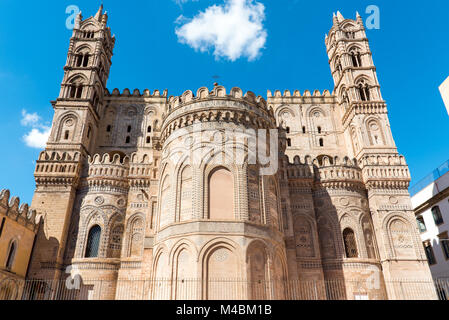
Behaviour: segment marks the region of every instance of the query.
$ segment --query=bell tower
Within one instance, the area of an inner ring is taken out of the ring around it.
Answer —
[[[403,156],[398,153],[391,131],[386,102],[383,100],[371,51],[362,18],[357,12],[355,20],[345,19],[339,11],[333,18],[333,25],[325,40],[331,70],[335,85],[334,90],[344,132],[347,149],[350,156],[357,159],[358,165],[361,169],[369,204],[369,214],[375,230],[375,241],[378,249],[382,273],[386,283],[386,290],[390,299],[405,299],[394,287],[394,282],[398,279],[432,279],[419,235],[408,190],[411,178],[408,167]],[[434,297],[434,292],[423,292],[423,296]]]
[[[334,81],[334,93],[341,107],[342,120],[349,151],[352,151],[352,156],[359,159],[365,153],[397,153],[396,145],[392,136],[388,116],[387,106],[382,96],[377,74],[363,21],[357,12],[355,20],[345,19],[342,14],[339,12],[333,16],[333,26],[325,40],[331,71]]]
[[[106,92],[106,84],[108,79],[115,40],[107,26],[108,17],[101,6],[95,16],[83,20],[81,13],[77,16],[70,43],[59,96],[52,104],[54,109],[54,115],[51,133],[45,150],[40,154],[35,171],[36,189],[32,203],[32,207],[45,218],[38,238],[37,249],[33,255],[30,271],[30,278],[58,279],[64,269],[63,261],[68,230],[83,163],[86,163],[85,159],[95,150],[96,137],[103,108],[103,98]]]

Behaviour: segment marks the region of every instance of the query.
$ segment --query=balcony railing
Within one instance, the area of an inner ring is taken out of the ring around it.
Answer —
[[[447,161],[441,165],[431,173],[418,182],[418,183],[410,188],[409,191],[411,195],[412,196],[417,195],[416,194],[429,185],[441,177],[448,172],[449,172],[449,160]]]

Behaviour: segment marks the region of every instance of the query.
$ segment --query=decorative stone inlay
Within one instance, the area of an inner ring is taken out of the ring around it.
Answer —
[[[95,204],[100,205],[102,205],[104,202],[104,198],[101,196],[97,196],[99,197],[96,197],[94,201],[95,201]]]
[[[229,255],[227,249],[219,249],[214,253],[214,257],[217,262],[223,262],[227,260]]]

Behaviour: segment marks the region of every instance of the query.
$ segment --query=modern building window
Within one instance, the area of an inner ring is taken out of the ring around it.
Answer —
[[[16,241],[12,241],[10,245],[7,257],[6,265],[6,269],[8,270],[12,270],[14,263],[17,249],[17,245]]]
[[[419,230],[422,233],[427,231],[427,230],[424,220],[422,216],[416,218]]]
[[[440,245],[442,249],[444,256],[446,260],[449,260],[449,236],[448,232],[441,233],[443,234],[438,235],[440,241]]]
[[[423,243],[425,251],[428,261],[429,264],[432,265],[436,264],[436,261],[434,253],[430,240],[428,240]]]
[[[358,257],[358,253],[356,241],[354,232],[352,229],[348,228],[343,231],[343,238],[345,247],[346,257],[349,258],[356,258]]]
[[[433,207],[431,211],[432,211],[432,215],[434,220],[436,224],[436,225],[440,225],[444,223],[444,221],[439,207],[438,206],[434,206],[436,207]]]
[[[0,237],[1,237],[4,227],[6,220],[6,218],[2,218],[2,220],[0,224]]]
[[[89,232],[86,249],[85,258],[94,258],[98,257],[101,235],[101,227],[97,225],[91,228]]]

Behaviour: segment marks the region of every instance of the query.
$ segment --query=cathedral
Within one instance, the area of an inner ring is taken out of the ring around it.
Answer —
[[[410,175],[405,159],[397,151],[362,18],[346,19],[339,13],[334,15],[332,27],[324,40],[335,85],[333,91],[268,91],[266,98],[235,88],[227,89],[219,85],[186,92],[179,96],[169,96],[167,91],[107,90],[107,84],[116,39],[107,24],[108,17],[101,6],[96,15],[86,19],[78,15],[70,42],[59,97],[53,102],[54,118],[47,146],[37,160],[35,172],[36,188],[31,207],[42,218],[32,255],[27,280],[74,285],[78,295],[86,294],[88,299],[194,299],[405,299],[413,295],[421,299],[436,299],[435,289],[418,284],[432,278],[418,232],[408,190]]]

